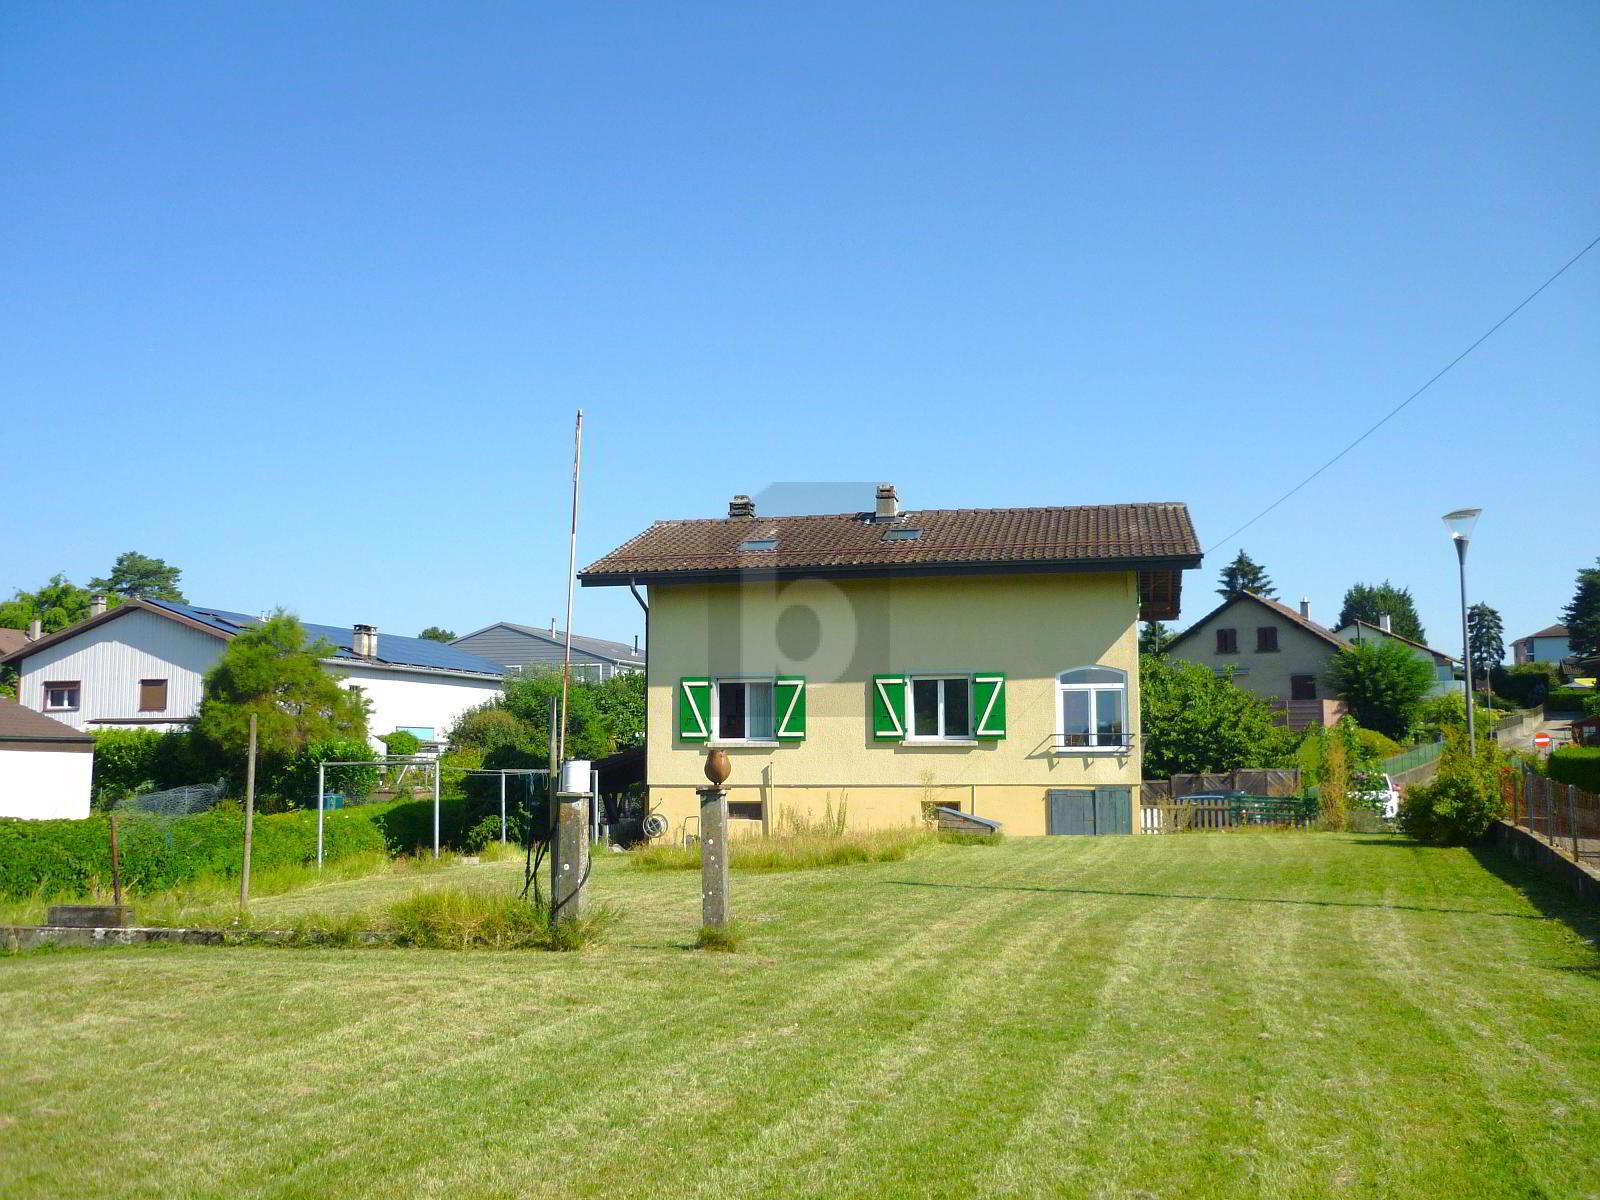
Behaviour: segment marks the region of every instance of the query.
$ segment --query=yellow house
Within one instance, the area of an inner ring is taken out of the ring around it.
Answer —
[[[748,497],[735,497],[726,519],[660,521],[579,573],[584,586],[647,586],[647,779],[650,808],[668,818],[670,841],[696,832],[705,753],[719,745],[731,756],[730,817],[749,831],[832,820],[856,829],[913,825],[935,804],[1000,822],[1008,834],[1131,832],[1139,828],[1140,766],[1137,621],[1176,617],[1183,569],[1199,566],[1200,551],[1186,507],[1177,503],[1045,508],[902,511],[894,487],[882,485],[873,511],[813,516],[759,517]]]

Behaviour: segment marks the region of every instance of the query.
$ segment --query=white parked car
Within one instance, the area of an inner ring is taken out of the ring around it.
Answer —
[[[1402,796],[1389,775],[1372,772],[1358,772],[1352,782],[1352,799],[1378,813],[1383,819],[1391,821],[1397,819]]]

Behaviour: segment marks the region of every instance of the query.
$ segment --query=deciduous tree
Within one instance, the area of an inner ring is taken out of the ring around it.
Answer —
[[[32,620],[39,619],[46,635],[88,618],[93,591],[80,587],[59,573],[34,592],[16,591],[11,599],[0,603],[0,626],[27,630]],[[121,602],[120,596],[112,596],[109,601],[113,605]]]
[[[1397,741],[1404,738],[1434,681],[1432,665],[1402,644],[1388,639],[1377,639],[1352,644],[1335,654],[1329,668],[1329,677],[1337,695],[1346,702],[1351,715],[1361,727],[1376,730]]]
[[[423,639],[444,643],[448,643],[455,640],[456,635],[452,632],[436,625],[432,625],[422,630],[418,636]]]
[[[1178,774],[1228,771],[1237,768],[1277,765],[1292,748],[1294,735],[1274,724],[1273,714],[1265,702],[1202,665],[1156,656],[1141,658],[1141,723],[1146,777],[1159,778]]]

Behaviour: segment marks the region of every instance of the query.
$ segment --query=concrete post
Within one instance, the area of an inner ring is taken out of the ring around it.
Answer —
[[[241,871],[240,898],[241,909],[248,907],[252,852],[257,742],[257,714],[251,713],[249,717],[246,795]]]
[[[584,809],[588,794],[557,792],[556,797],[556,828],[550,851],[552,912],[557,920],[572,920],[582,917],[585,902],[584,881],[587,874],[587,815]]]
[[[499,784],[500,816],[500,839],[503,846],[507,841],[506,785],[506,775],[503,769],[500,774]]]
[[[325,783],[325,764],[319,762],[318,767],[317,835],[317,866],[319,871],[323,865],[324,851],[324,805]]]
[[[433,767],[433,858],[438,859],[440,855],[440,815],[441,801],[440,778],[440,763],[436,757]]]
[[[700,803],[700,821],[702,844],[702,889],[703,925],[722,929],[730,922],[730,915],[727,792],[722,786],[697,787]]]

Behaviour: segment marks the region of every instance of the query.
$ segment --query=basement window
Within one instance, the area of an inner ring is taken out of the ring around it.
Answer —
[[[891,542],[906,541],[914,541],[920,538],[922,530],[918,528],[898,528],[887,530],[882,539]]]
[[[764,538],[762,539],[750,539],[740,543],[738,548],[740,552],[760,552],[775,551],[778,543],[776,538]]]

